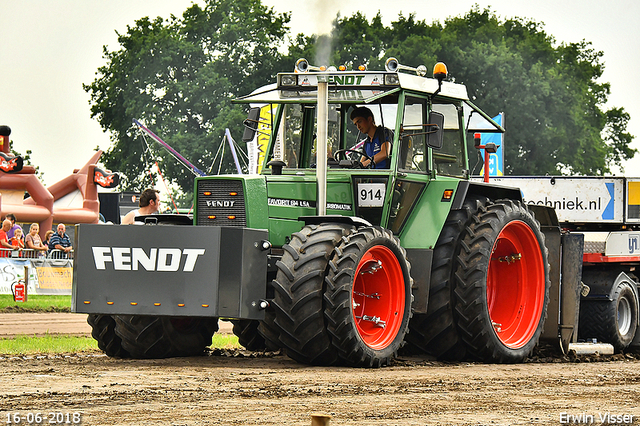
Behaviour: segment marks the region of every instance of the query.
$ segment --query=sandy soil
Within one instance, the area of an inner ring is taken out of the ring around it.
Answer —
[[[375,370],[307,367],[295,363],[282,356],[252,358],[215,356],[158,360],[122,360],[86,354],[86,356],[14,358],[0,360],[0,382],[4,384],[0,397],[0,421],[6,421],[7,413],[81,413],[82,425],[310,425],[310,413],[318,412],[332,415],[331,425],[555,425],[563,423],[563,415],[591,415],[599,425],[599,416],[608,414],[633,416],[633,424],[640,424],[640,361],[503,365],[461,364],[448,365],[412,358],[403,359],[396,366]]]
[[[56,418],[49,413],[70,414],[68,425],[73,423],[73,413],[78,413],[84,425],[311,425],[310,413],[320,413],[332,415],[331,425],[518,425],[601,424],[600,416],[612,415],[608,424],[622,424],[627,414],[626,423],[640,425],[640,356],[618,355],[599,362],[594,356],[566,360],[544,358],[536,362],[514,365],[490,365],[465,363],[447,364],[416,357],[402,357],[391,367],[373,370],[332,367],[326,368],[303,366],[277,354],[253,354],[242,351],[227,353],[219,350],[201,357],[154,360],[130,360],[112,359],[100,354],[87,354],[59,356],[0,357],[0,424],[7,424],[7,415],[14,413],[22,415],[24,425],[28,413],[43,413],[42,425]],[[584,421],[572,421],[569,416],[583,416]]]
[[[18,335],[32,335],[41,336],[45,334],[58,334],[91,336],[91,328],[87,322],[87,315],[74,313],[5,313],[0,315],[0,338],[9,338]],[[219,332],[223,334],[232,334],[232,324],[221,320],[219,323],[220,328]]]
[[[0,314],[0,338],[4,338],[13,337],[20,334],[41,336],[47,333],[52,334],[81,335],[91,335],[91,328],[87,322],[87,314],[59,313],[9,313],[7,314]]]

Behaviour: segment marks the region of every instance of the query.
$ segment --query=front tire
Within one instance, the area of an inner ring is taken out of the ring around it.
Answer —
[[[548,303],[550,286],[548,262],[544,236],[537,221],[524,205],[517,201],[503,200],[480,210],[476,218],[468,227],[462,242],[455,275],[456,322],[460,335],[466,344],[468,354],[485,362],[511,363],[520,362],[530,355],[538,341],[543,328]]]
[[[273,307],[269,306],[265,312],[265,319],[259,322],[258,328],[258,332],[264,341],[266,350],[271,351],[278,351],[281,347],[279,340],[279,333],[277,328],[275,325],[275,312]]]
[[[122,347],[134,358],[159,358],[193,356],[202,354],[207,346],[211,346],[213,334],[218,330],[218,318],[186,317],[165,317],[134,315],[117,315],[115,319],[116,325],[115,332],[122,341]]]
[[[389,364],[403,343],[411,315],[412,289],[412,280],[410,276],[410,265],[406,257],[406,252],[390,231],[377,227],[361,228],[356,232],[343,238],[332,259],[329,263],[330,269],[326,280],[327,286],[324,297],[326,305],[325,316],[327,320],[327,328],[331,336],[333,345],[342,361],[351,366],[378,367]]]
[[[88,324],[92,327],[91,335],[97,342],[99,348],[104,351],[107,356],[112,357],[126,358],[130,356],[127,351],[122,348],[122,342],[115,332],[116,323],[112,316],[108,315],[94,314],[89,314],[87,320]]]
[[[276,293],[273,302],[275,317],[273,325],[279,334],[279,342],[289,357],[299,362],[314,365],[332,365],[338,361],[338,353],[331,343],[331,339],[325,324],[323,299],[324,285],[328,262],[336,246],[344,235],[351,233],[355,228],[351,225],[336,223],[326,223],[318,225],[307,225],[299,232],[293,234],[290,243],[283,245],[284,254],[277,263],[278,271],[273,284]]]

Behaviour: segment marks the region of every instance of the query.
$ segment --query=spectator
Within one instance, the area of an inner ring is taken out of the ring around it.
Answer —
[[[19,228],[15,230],[13,238],[10,239],[10,244],[14,247],[18,247],[20,250],[24,248],[24,242],[22,238],[22,228],[19,227]]]
[[[44,240],[42,244],[47,248],[47,250],[49,249],[50,239],[50,238],[54,233],[54,231],[53,230],[50,230],[46,231]]]
[[[6,215],[6,219],[9,219],[11,222],[11,229],[7,232],[7,236],[8,240],[11,240],[14,236],[15,230],[20,229],[22,234],[22,229],[19,225],[15,223],[16,221],[15,215],[11,213],[10,213]]]
[[[49,243],[49,254],[54,250],[60,250],[65,254],[62,257],[66,258],[68,253],[72,250],[70,239],[66,233],[66,229],[64,224],[60,223],[57,228],[57,232],[53,234],[50,238]]]
[[[130,212],[122,219],[122,224],[132,224],[136,223],[134,218],[138,216],[150,215],[157,212],[159,209],[159,205],[160,201],[159,196],[159,191],[152,189],[147,189],[142,192],[140,198],[139,205],[139,209]]]
[[[11,222],[9,219],[5,219],[2,223],[2,227],[0,230],[0,249],[2,249],[0,252],[0,257],[8,257],[10,252],[4,249],[9,249],[13,250],[13,246],[9,242],[7,237],[7,233],[11,228]]]
[[[35,252],[40,252],[44,253],[48,248],[43,244],[39,235],[39,223],[32,223],[30,227],[30,232],[26,235],[25,240],[25,245],[27,249],[31,249],[37,251]]]

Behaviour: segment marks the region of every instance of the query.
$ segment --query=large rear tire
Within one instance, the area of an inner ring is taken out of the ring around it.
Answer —
[[[104,351],[107,356],[112,357],[126,358],[130,356],[127,351],[122,348],[122,340],[116,335],[115,330],[116,323],[112,316],[108,315],[94,314],[89,314],[87,320],[88,324],[92,327],[91,335],[97,342],[100,349]]]
[[[617,352],[625,350],[633,341],[638,325],[638,295],[635,289],[635,283],[631,282],[624,278],[616,283],[612,293],[612,301],[588,300],[582,300],[580,307],[579,337],[583,339],[595,338],[599,341],[611,343]]]
[[[454,318],[454,300],[453,296],[454,278],[454,264],[453,260],[460,249],[460,243],[465,229],[470,223],[477,211],[487,203],[487,199],[483,197],[466,200],[461,210],[452,210],[449,214],[434,249],[428,302],[426,314],[415,314],[409,323],[409,332],[406,337],[409,353],[420,351],[433,355],[442,360],[462,360],[466,355],[466,346],[459,337]]]
[[[470,356],[486,362],[511,363],[520,362],[530,355],[538,341],[546,318],[550,286],[548,262],[544,236],[537,221],[526,207],[518,201],[501,200],[482,209],[467,228],[463,239],[455,273],[455,311],[457,328]]]
[[[115,331],[122,341],[122,347],[134,358],[157,358],[193,356],[202,354],[206,347],[211,345],[213,335],[218,329],[218,318],[186,317],[164,317],[133,315],[120,315],[115,317],[116,326]]]
[[[335,223],[327,223],[318,225],[307,225],[299,232],[293,234],[290,243],[283,245],[284,253],[281,260],[277,262],[278,272],[273,284],[275,291],[273,303],[275,314],[274,327],[278,330],[280,343],[288,356],[299,362],[314,365],[331,365],[337,362],[338,354],[326,329],[323,298],[324,282],[330,257],[342,237],[352,232],[355,228],[351,225]]]
[[[412,280],[410,276],[410,265],[406,257],[406,252],[390,231],[377,227],[361,228],[359,230],[343,238],[332,259],[329,263],[330,269],[326,280],[327,286],[324,297],[326,306],[325,313],[327,328],[331,336],[333,345],[342,361],[350,366],[377,367],[389,364],[403,343],[411,315],[412,289]]]

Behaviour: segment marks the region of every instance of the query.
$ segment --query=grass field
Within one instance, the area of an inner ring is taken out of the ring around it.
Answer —
[[[71,296],[69,295],[56,296],[38,295],[28,295],[27,302],[15,302],[12,295],[0,295],[0,313],[25,312],[70,312],[71,300]]]
[[[74,353],[100,353],[97,343],[93,338],[89,337],[73,336],[53,335],[48,334],[42,337],[26,336],[19,336],[9,339],[0,339],[0,356],[5,355],[26,355],[49,354]],[[213,336],[211,348],[232,349],[239,348],[238,339],[235,335],[216,335]]]
[[[0,354],[7,355],[23,354],[25,355],[40,354],[74,353],[91,352],[99,352],[97,342],[90,337],[56,335],[54,334],[41,337],[29,336],[18,336],[14,338],[0,339]],[[31,312],[70,312],[71,296],[58,296],[30,295],[27,302],[14,302],[12,295],[0,295],[0,313]],[[240,348],[237,337],[233,335],[222,335],[214,334],[211,348]]]
[[[0,354],[7,355],[16,355],[51,354],[68,353],[99,352],[97,342],[91,337],[72,336],[50,335],[48,334],[42,337],[26,336],[26,335],[5,339],[0,339]]]

